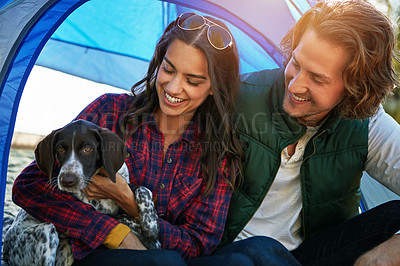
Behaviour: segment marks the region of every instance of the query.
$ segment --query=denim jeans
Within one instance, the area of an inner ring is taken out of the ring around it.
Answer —
[[[300,265],[286,248],[280,243],[272,238],[261,236],[256,236],[243,240],[237,241],[225,246],[218,250],[211,256],[192,259],[187,262],[189,266],[204,266],[202,265],[211,266],[227,266],[236,265],[240,266],[255,265],[259,266],[264,265],[273,266]]]
[[[321,265],[326,266],[330,265],[351,266],[359,256],[393,236],[400,228],[400,201],[391,201],[358,215],[347,221],[320,233],[313,238],[306,240],[295,250],[290,252],[281,244],[272,238],[260,236],[250,238],[232,243],[218,250],[211,256],[202,257],[188,260],[186,263],[191,266],[204,265],[208,266],[259,265],[277,266],[292,265]],[[150,250],[146,251],[126,250],[102,250],[89,255],[81,261],[75,261],[73,265],[175,265],[185,265],[185,263],[177,252],[166,250]]]
[[[220,249],[211,256],[207,256],[188,260],[185,264],[179,253],[169,250],[145,250],[147,251],[117,249],[113,250],[100,250],[90,254],[82,260],[75,260],[73,266],[96,266],[100,265],[104,266],[119,265],[123,266],[128,265],[143,266],[152,265],[169,265],[174,266],[185,265],[196,266],[194,265],[217,266],[228,266],[267,265],[275,266],[294,265],[300,265],[294,258],[290,252],[281,244],[277,241],[271,238],[258,236],[235,242]]]
[[[306,240],[295,250],[291,252],[302,265],[339,265],[343,266],[348,265],[353,265],[359,256],[387,240],[400,230],[400,201],[390,201],[367,211],[325,231],[308,240]]]
[[[111,250],[102,250],[96,251],[90,254],[83,259],[74,261],[73,266],[80,266],[78,265],[87,266],[125,266],[129,265],[142,266],[154,266],[158,265],[163,266],[182,266],[187,265],[181,257],[179,253],[169,250],[139,250],[117,249],[113,249]]]

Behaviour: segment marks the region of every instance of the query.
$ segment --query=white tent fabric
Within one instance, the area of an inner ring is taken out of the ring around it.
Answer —
[[[371,177],[365,172],[364,173],[361,182],[362,197],[360,206],[363,211],[370,209],[385,202],[392,200],[399,200],[400,196],[393,192],[388,189]]]

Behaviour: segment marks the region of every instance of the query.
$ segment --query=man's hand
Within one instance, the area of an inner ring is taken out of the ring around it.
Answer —
[[[125,238],[121,243],[118,248],[119,249],[127,249],[142,250],[146,250],[146,248],[141,242],[137,236],[132,232],[129,232]]]
[[[389,266],[400,265],[400,234],[397,234],[388,240],[384,242],[368,252],[361,256],[356,262],[353,266],[363,266],[382,265]]]

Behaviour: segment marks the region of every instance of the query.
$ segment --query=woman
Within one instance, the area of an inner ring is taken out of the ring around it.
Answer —
[[[163,249],[176,251],[185,259],[211,254],[219,242],[223,231],[232,190],[237,182],[237,174],[240,170],[241,147],[234,134],[233,111],[239,84],[239,66],[236,45],[226,26],[221,22],[192,13],[185,13],[167,27],[157,46],[145,78],[133,86],[132,92],[142,91],[136,96],[108,94],[100,97],[83,110],[76,118],[88,120],[114,131],[124,138],[130,156],[126,161],[130,174],[130,184],[145,186],[152,190],[159,217],[160,229],[159,238]],[[54,223],[58,230],[70,236],[76,264],[108,264],[153,263],[168,264],[168,257],[177,264],[177,258],[164,250],[137,251],[144,248],[137,237],[116,220],[97,211],[67,194],[62,194],[55,190],[50,194],[46,189],[47,177],[43,175],[33,163],[24,170],[15,182],[13,189],[13,201],[41,221]],[[137,207],[128,184],[119,176],[115,184],[95,175],[92,183],[85,192],[89,198],[111,198],[130,215],[138,216]],[[104,251],[103,245],[110,249]]]

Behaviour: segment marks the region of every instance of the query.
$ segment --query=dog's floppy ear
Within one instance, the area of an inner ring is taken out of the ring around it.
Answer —
[[[98,131],[101,139],[101,150],[103,165],[106,171],[112,182],[116,183],[116,173],[122,166],[124,162],[127,157],[127,152],[123,141],[118,135],[111,131],[107,129],[102,128]]]
[[[55,137],[60,130],[60,129],[53,131],[42,140],[39,142],[34,152],[35,153],[35,157],[36,163],[39,169],[47,175],[50,179],[52,178],[52,174],[55,162],[54,145],[54,143]]]

